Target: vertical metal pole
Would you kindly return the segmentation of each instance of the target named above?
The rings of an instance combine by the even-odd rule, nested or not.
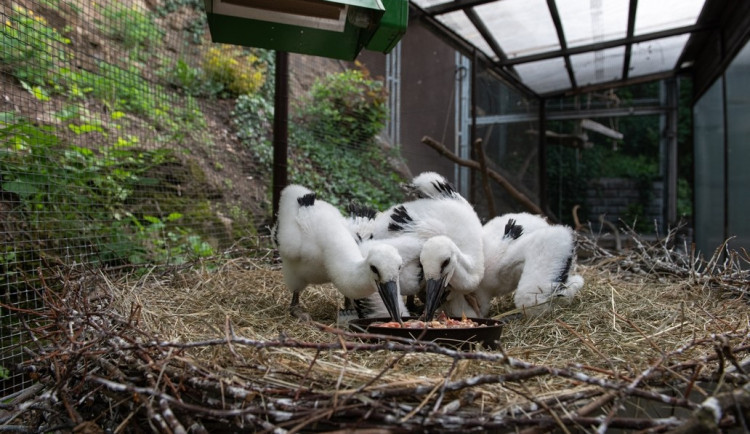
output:
[[[677,221],[677,199],[678,169],[677,158],[678,160],[678,142],[677,138],[678,108],[679,100],[678,96],[679,90],[676,77],[666,80],[668,109],[667,129],[667,163],[666,178],[667,182],[665,187],[666,199],[666,224],[671,225]]]
[[[388,92],[389,104],[389,117],[386,121],[386,132],[392,144],[400,144],[400,124],[401,72],[401,42],[399,42],[393,50],[386,55],[386,80]]]
[[[539,103],[539,119],[538,121],[539,125],[538,129],[539,133],[538,144],[538,159],[539,171],[538,175],[539,189],[539,204],[540,208],[545,214],[549,214],[547,193],[547,158],[546,135],[546,100],[540,98]],[[562,214],[563,210],[561,209],[557,211]]]
[[[726,69],[721,74],[722,84],[722,111],[723,133],[723,183],[722,187],[723,191],[723,206],[721,211],[723,214],[722,241],[727,240],[730,234],[729,215],[729,160],[730,156],[729,151],[729,135],[728,112],[728,100],[726,80]],[[722,59],[724,57],[723,43],[722,45]]]
[[[464,159],[469,159],[471,144],[469,141],[470,129],[469,121],[470,93],[470,80],[468,76],[471,65],[470,60],[457,51],[455,55],[457,80],[456,81],[454,126],[455,124],[455,154]],[[456,186],[464,197],[470,197],[470,183],[471,169],[455,164],[456,176]]]
[[[288,87],[288,52],[276,51],[275,62],[275,82],[273,140],[274,147],[273,162],[273,183],[272,188],[273,194],[272,198],[273,214],[272,218],[275,222],[278,213],[281,190],[287,185],[288,119],[289,90]]]
[[[470,91],[471,117],[470,142],[470,147],[469,151],[473,161],[478,161],[479,156],[475,154],[473,145],[477,139],[477,88],[476,81],[478,65],[477,51],[475,47],[472,53],[471,66]],[[475,178],[473,171],[470,178],[470,203],[476,203]]]

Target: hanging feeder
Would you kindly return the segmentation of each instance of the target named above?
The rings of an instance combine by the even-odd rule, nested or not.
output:
[[[408,17],[408,0],[204,0],[211,37],[214,42],[248,46],[348,60],[353,60],[363,48],[386,53],[394,47],[405,33]]]

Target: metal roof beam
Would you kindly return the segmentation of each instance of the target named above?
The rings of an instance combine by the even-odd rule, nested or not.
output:
[[[482,5],[488,3],[494,2],[499,0],[456,0],[454,1],[445,3],[430,7],[425,9],[425,12],[431,16],[434,16],[448,13],[463,9],[473,8],[473,7]]]
[[[468,56],[476,50],[483,63],[489,66],[489,70],[495,75],[505,81],[518,91],[528,96],[538,97],[538,94],[525,84],[516,76],[508,72],[507,68],[500,68],[495,61],[461,36],[459,35],[435,18],[425,13],[423,9],[410,2],[410,19],[417,20],[421,23],[436,36],[458,51]]]
[[[601,42],[570,48],[566,50],[558,50],[542,53],[509,59],[503,62],[497,62],[502,66],[510,66],[537,61],[550,59],[567,55],[571,55],[617,47],[627,44],[632,44],[684,34],[711,30],[714,25],[696,24],[631,37]]]
[[[576,89],[568,89],[540,94],[540,98],[548,98],[566,96],[570,96],[615,88],[665,79],[674,77],[680,74],[683,70],[670,70],[662,72],[630,78],[625,80],[619,79],[580,87]]]
[[[507,56],[489,30],[486,26],[484,22],[473,9],[465,9],[463,10],[467,17],[474,25],[479,32],[499,59],[502,62],[507,60]],[[508,73],[520,80],[520,78],[518,74],[512,66],[506,68]]]
[[[626,39],[632,39],[634,35],[635,20],[636,16],[637,6],[638,0],[630,0],[628,17],[627,32]],[[632,43],[627,43],[625,46],[625,52],[623,62],[623,68],[621,76],[623,80],[627,79],[628,77],[630,66],[632,51]]]
[[[561,22],[560,16],[556,4],[556,0],[547,0],[548,8],[555,26],[560,46],[562,51],[566,52],[568,49],[565,36]],[[577,84],[569,54],[564,55],[565,66],[568,73],[572,88],[576,88]]]
[[[670,107],[656,105],[656,106],[625,107],[577,110],[553,111],[548,108],[546,111],[546,120],[560,120],[604,118],[636,116],[655,115],[663,114],[669,111]],[[508,124],[533,121],[538,120],[538,113],[520,113],[517,114],[478,116],[476,120],[478,126],[497,124]]]

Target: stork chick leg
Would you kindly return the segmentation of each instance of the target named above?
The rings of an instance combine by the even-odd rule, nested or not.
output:
[[[424,310],[424,306],[418,306],[415,301],[415,295],[410,295],[406,297],[406,306],[410,314],[410,316],[412,316],[420,314]]]
[[[477,316],[481,316],[481,311],[479,307],[478,301],[475,294],[473,293],[468,293],[470,294],[465,294],[464,297],[468,305],[476,312]]]
[[[337,320],[337,325],[339,328],[343,328],[347,327],[350,321],[358,318],[358,314],[356,308],[355,300],[351,298],[344,296],[344,307],[338,311]]]
[[[299,298],[300,292],[293,292],[291,301],[290,306],[290,314],[295,317],[304,322],[311,322],[312,320],[311,316],[304,309],[299,303]]]

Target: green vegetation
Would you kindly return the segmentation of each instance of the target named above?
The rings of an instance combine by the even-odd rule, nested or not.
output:
[[[298,109],[290,126],[290,140],[288,166],[290,182],[302,184],[310,188],[335,205],[343,205],[352,201],[367,204],[382,209],[402,199],[398,184],[404,181],[389,165],[390,160],[400,158],[398,147],[389,152],[375,143],[375,135],[383,128],[386,116],[386,95],[381,82],[371,79],[365,69],[359,69],[328,75],[319,79],[313,84],[308,97]],[[268,100],[259,95],[248,95],[239,97],[232,116],[240,137],[251,149],[270,174],[273,155],[272,146],[267,138],[274,109]]]
[[[352,69],[343,72],[326,76],[316,81],[311,88],[309,101],[301,107],[298,117],[304,121],[306,128],[320,137],[330,138],[343,145],[370,141],[384,126],[387,113],[387,96],[382,82],[371,79],[365,69]]]
[[[236,96],[255,93],[263,86],[266,74],[266,65],[261,58],[236,46],[222,44],[213,46],[206,51],[203,60],[203,69],[207,79],[222,86],[220,92],[228,96]]]
[[[0,68],[28,93],[42,115],[33,121],[14,111],[0,114],[0,190],[13,201],[14,224],[33,236],[0,252],[3,282],[19,281],[17,273],[32,273],[46,261],[118,264],[178,264],[213,254],[215,247],[234,243],[239,237],[256,232],[253,216],[234,202],[222,205],[211,200],[237,187],[221,161],[208,162],[207,168],[223,174],[210,185],[200,165],[187,153],[200,151],[195,142],[212,147],[212,137],[198,103],[198,99],[237,98],[233,121],[238,135],[270,173],[273,75],[274,52],[221,45],[191,48],[183,58],[163,56],[165,33],[158,20],[178,11],[189,17],[182,30],[187,32],[186,44],[201,44],[205,29],[205,19],[200,0],[164,0],[153,11],[108,0],[85,6],[74,1],[46,0],[37,11],[15,5],[0,28]],[[360,69],[319,78],[293,116],[290,152],[290,181],[305,184],[335,203],[355,200],[383,208],[400,198],[399,179],[386,160],[398,158],[398,148],[387,152],[375,143],[375,135],[382,129],[386,114],[384,85],[370,78],[366,70]],[[92,36],[74,29],[72,21],[93,17]],[[124,58],[113,56],[110,50],[130,53]],[[194,146],[177,151],[176,145],[189,142]],[[223,216],[231,218],[231,228]]]
[[[575,204],[584,205],[589,180],[611,177],[632,179],[636,182],[640,195],[639,202],[630,205],[626,214],[620,217],[628,223],[636,222],[636,230],[643,233],[654,232],[654,223],[646,220],[645,211],[652,197],[652,182],[660,179],[659,157],[660,128],[658,115],[615,118],[613,126],[625,136],[624,141],[613,141],[595,133],[589,133],[589,138],[594,144],[594,148],[579,150],[552,145],[548,147],[548,174],[549,200],[552,210],[566,223],[573,223],[569,212]],[[692,91],[690,82],[684,79],[680,84],[680,106],[678,116],[678,218],[692,215],[692,156],[690,100]],[[622,105],[627,105],[638,99],[659,97],[659,82],[653,82],[619,89],[617,94]],[[573,122],[550,122],[550,130],[569,132],[574,130]],[[595,221],[599,216],[590,216],[584,206],[579,214],[580,218]]]
[[[48,84],[54,75],[57,67],[65,64],[70,60],[65,46],[70,44],[70,40],[61,35],[55,28],[49,26],[44,18],[18,5],[14,5],[12,14],[5,19],[0,31],[0,64],[9,67],[15,77],[21,82],[33,86],[43,86]]]
[[[103,32],[121,43],[124,48],[128,50],[129,56],[135,60],[145,60],[145,55],[150,51],[159,46],[164,33],[161,29],[156,26],[152,17],[144,11],[135,6],[125,7],[118,3],[105,4],[102,10],[102,16],[107,20],[99,25]]]
[[[118,138],[114,145],[100,147],[96,150],[62,143],[52,128],[35,126],[9,113],[3,113],[0,129],[0,139],[5,146],[0,151],[0,171],[4,174],[0,186],[4,192],[17,195],[30,232],[40,239],[45,239],[46,249],[70,255],[70,240],[86,240],[80,254],[90,254],[93,248],[99,258],[93,261],[142,263],[147,258],[158,263],[180,263],[194,256],[207,256],[211,250],[196,235],[175,225],[169,231],[165,231],[166,223],[176,223],[182,215],[172,213],[163,221],[156,217],[146,215],[140,218],[129,211],[129,201],[133,199],[133,192],[142,186],[156,184],[160,180],[146,176],[153,168],[174,162],[173,151],[167,149],[145,150],[137,147],[138,140]],[[154,234],[163,230],[166,236],[155,242]]]
[[[200,44],[206,32],[207,26],[207,20],[204,12],[204,4],[203,0],[162,0],[157,6],[157,14],[162,17],[175,12],[183,8],[192,9],[190,10],[202,12],[194,15],[194,18],[188,21],[183,29],[186,39],[195,44]]]

